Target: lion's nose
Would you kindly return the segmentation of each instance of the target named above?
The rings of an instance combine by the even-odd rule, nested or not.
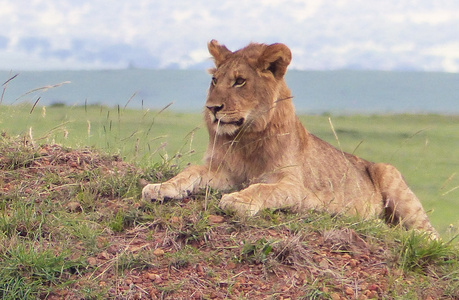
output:
[[[217,112],[223,109],[224,105],[222,103],[221,105],[211,106],[206,106],[208,110],[209,109],[215,116]]]

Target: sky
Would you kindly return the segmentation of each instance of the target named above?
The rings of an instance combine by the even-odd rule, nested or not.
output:
[[[211,66],[206,44],[214,38],[232,50],[236,50],[251,42],[272,43],[281,42],[289,46],[293,54],[291,68],[303,70],[335,70],[340,69],[436,71],[445,72],[459,72],[459,0],[387,0],[383,1],[367,0],[252,0],[248,1],[160,0],[115,1],[111,0],[0,0],[0,70],[62,70],[144,68],[159,69],[172,69],[207,68]]]

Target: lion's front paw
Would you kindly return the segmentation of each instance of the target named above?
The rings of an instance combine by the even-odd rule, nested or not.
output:
[[[143,199],[150,201],[160,201],[174,199],[182,199],[189,194],[185,191],[179,191],[174,185],[167,183],[160,183],[158,184],[150,184],[146,185],[143,189],[142,194]]]
[[[252,216],[256,214],[261,208],[260,201],[243,195],[240,193],[236,192],[229,194],[223,195],[219,204],[220,208],[225,209],[235,210],[238,214]]]

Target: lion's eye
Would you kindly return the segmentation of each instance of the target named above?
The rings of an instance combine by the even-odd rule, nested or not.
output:
[[[212,77],[212,85],[214,85],[214,87],[217,83],[217,79],[214,77]]]
[[[235,87],[241,87],[245,85],[246,81],[245,79],[241,77],[237,77],[233,85]]]

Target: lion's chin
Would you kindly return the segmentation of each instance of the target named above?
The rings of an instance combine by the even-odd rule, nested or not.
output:
[[[245,118],[241,118],[234,120],[225,120],[213,118],[212,122],[210,125],[211,129],[218,135],[227,135],[232,136],[236,135],[243,126],[245,122]]]
[[[217,135],[222,135],[232,136],[236,135],[239,131],[241,127],[237,125],[232,123],[222,124],[214,123],[213,125],[212,123],[212,128]]]

